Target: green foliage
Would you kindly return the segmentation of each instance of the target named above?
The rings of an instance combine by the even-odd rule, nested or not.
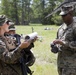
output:
[[[5,14],[6,15],[14,21],[16,25],[20,24],[25,25],[25,24],[29,24],[29,22],[34,23],[32,22],[37,23],[43,23],[41,24],[45,25],[48,24],[46,25],[51,24],[49,25],[54,24],[61,24],[57,22],[61,19],[57,16],[57,13],[54,17],[53,15],[45,19],[46,16],[50,13],[57,7],[60,2],[62,2],[62,0],[1,0],[1,10],[0,8],[1,12],[0,13],[3,14]]]
[[[16,23],[14,24],[20,24],[20,23],[24,24],[25,21],[29,21],[31,16],[32,15],[30,15],[32,11],[30,7],[31,3],[29,2],[32,0],[2,0],[1,2],[2,12],[1,13],[6,15],[10,18]]]
[[[47,25],[49,24],[52,25],[52,24],[61,24],[60,22],[61,22],[60,17],[59,18],[57,14],[54,16],[53,15],[47,18],[45,18],[48,14],[54,10],[62,0],[59,0],[59,1],[57,0],[54,1],[54,0],[47,0],[47,1],[46,0],[33,0],[35,5],[32,6],[33,7],[33,9],[35,9],[35,10],[33,10],[35,12],[35,17],[38,17],[40,19],[40,21],[43,25],[46,25],[47,24]],[[60,21],[60,22],[57,21]],[[34,7],[34,6],[36,6]],[[35,9],[36,8],[36,9]]]
[[[61,25],[62,23],[62,21],[61,16],[57,15],[53,15],[52,20],[54,23],[54,24]]]
[[[32,75],[58,75],[57,72],[57,66],[56,62],[57,58],[57,54],[55,54],[51,53],[50,48],[50,43],[56,38],[56,34],[58,27],[58,26],[53,25],[55,26],[46,25],[48,26],[43,26],[40,24],[30,24],[30,26],[16,26],[17,32],[17,33],[22,34],[30,34],[32,31],[32,26],[34,28],[34,32],[38,32],[38,35],[41,36],[42,36],[43,40],[42,38],[42,42],[38,41],[37,41],[33,44],[35,44],[35,46],[32,50],[36,58],[36,60],[35,64],[31,67],[30,67],[33,72],[34,70],[34,74]],[[49,30],[43,30],[47,27],[51,29]]]
[[[1,3],[2,8],[2,12],[1,13],[6,15],[15,22],[17,23],[15,24],[19,24],[19,19],[18,6],[18,0],[2,0]]]
[[[51,18],[53,17],[51,16],[48,18],[44,18],[49,14],[45,12],[44,14],[43,12],[41,19],[41,23],[44,25],[49,25],[47,24],[51,25],[49,24],[54,24],[54,22]]]
[[[1,4],[2,12],[0,13],[7,15],[7,17],[9,13],[8,10],[9,12],[9,7],[10,5],[8,0],[2,0]]]

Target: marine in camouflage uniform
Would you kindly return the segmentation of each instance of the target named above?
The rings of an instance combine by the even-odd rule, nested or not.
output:
[[[22,43],[17,47],[16,47],[14,42],[14,41],[10,39],[12,38],[6,37],[4,35],[4,33],[8,31],[8,27],[10,26],[10,22],[6,16],[4,15],[0,15],[0,75],[22,75],[22,74],[21,70],[22,71],[19,62],[18,64],[20,57],[21,59],[22,52],[21,54],[22,49],[28,47],[30,44],[30,42],[26,41]],[[10,50],[10,47],[11,46],[15,47],[17,48],[15,48],[12,50]],[[9,43],[10,45],[9,47]]]
[[[73,6],[67,5],[68,6],[64,6],[62,7],[60,15],[61,15],[64,22],[58,30],[57,35],[57,39],[52,42],[55,43],[57,46],[59,51],[58,54],[57,64],[58,66],[58,71],[59,75],[76,75],[76,22],[74,18],[73,17],[73,8],[74,10]]]
[[[22,66],[21,64],[22,68],[21,66],[21,70],[23,67],[24,66],[25,66],[24,69],[26,69],[26,73],[32,75],[33,72],[35,72],[30,70],[32,69],[28,68],[33,65],[35,61],[35,57],[32,51],[31,52],[31,48],[35,47],[34,46],[34,42],[32,43],[26,48],[25,48],[21,51],[22,53],[22,57],[23,61],[22,62],[20,61],[19,63],[24,63],[24,65]],[[7,33],[6,34],[7,37],[12,37],[10,38],[16,42],[15,45],[18,46],[21,42],[21,38],[22,40],[21,35],[17,34],[16,33],[16,29],[14,23],[13,24],[9,26],[9,32]],[[9,44],[10,48],[10,50],[14,49],[14,46],[13,46]],[[24,73],[23,75],[25,75]],[[21,60],[21,59],[20,58],[20,60]],[[22,72],[23,72],[24,71],[22,71]]]

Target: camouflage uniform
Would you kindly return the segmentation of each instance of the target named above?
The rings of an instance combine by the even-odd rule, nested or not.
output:
[[[34,43],[32,43],[26,48],[25,48],[22,50],[23,56],[26,62],[25,62],[27,66],[32,66],[34,64],[35,60],[34,54],[33,53],[31,49],[34,47]],[[12,45],[8,43],[7,43],[12,51],[13,47],[14,49],[16,45],[17,46],[21,43],[21,39],[26,40],[24,39],[23,39],[21,35],[14,33],[15,34],[9,33],[5,35],[9,35],[7,36],[11,37],[12,41],[14,40],[16,43],[17,44]],[[15,24],[13,24],[9,26],[9,30],[13,32],[14,31],[16,31],[16,29],[14,25]]]
[[[21,50],[19,46],[17,48],[15,44],[15,41],[10,38],[10,37],[7,37],[3,35],[3,36],[0,36],[0,75],[22,75],[22,71],[19,63],[19,60],[21,57],[22,54],[21,54]],[[6,16],[3,15],[0,15],[0,26],[2,26],[5,22],[7,25],[11,25],[9,23],[12,23],[7,19]],[[8,23],[8,24],[7,23]]]
[[[17,60],[17,63],[15,64],[15,67],[18,64],[19,66],[18,67],[19,69],[17,69],[19,73],[20,72],[20,75],[21,75],[22,72],[22,75],[26,75],[29,74],[32,75],[33,71],[30,70],[30,68],[28,66],[32,66],[34,64],[35,61],[35,58],[32,52],[31,52],[31,48],[34,47],[34,44],[33,43],[30,44],[30,46],[28,46],[27,48],[22,49],[22,51],[21,51],[21,58],[20,58]],[[9,26],[9,32],[8,33],[5,33],[5,37],[6,37],[7,41],[6,43],[10,52],[11,51],[14,50],[21,42],[20,42],[21,36],[18,34],[15,33],[15,30],[16,30],[15,27],[13,24]],[[12,66],[12,65],[8,65],[8,66]],[[21,71],[19,71],[21,67]],[[11,41],[11,44],[9,43]],[[14,67],[13,67],[13,70],[14,70]],[[12,67],[9,67],[12,68]],[[15,72],[17,72],[15,71]],[[11,31],[11,32],[10,31]],[[9,32],[10,32],[10,33]],[[13,32],[14,32],[14,33]],[[25,71],[25,72],[24,72]]]
[[[57,35],[57,39],[59,39],[63,41],[64,43],[64,45],[58,45],[58,49],[59,49],[57,62],[58,66],[58,71],[59,75],[76,75],[76,61],[75,63],[76,59],[76,22],[74,18],[73,21],[70,25],[67,26],[64,22],[58,30]],[[70,12],[70,8],[73,10],[73,8],[72,7],[68,7],[69,9],[65,8],[67,9],[62,8],[60,15],[64,16],[64,15],[68,14],[69,10]]]
[[[64,43],[66,45],[63,46],[59,45],[60,52],[59,50],[58,55],[58,67],[59,75],[76,75],[76,61],[75,63],[76,59],[76,23],[74,19],[73,23],[71,23],[68,27],[65,23],[59,28],[58,32],[57,39],[61,39]]]
[[[6,37],[0,37],[0,75],[23,75],[21,74],[22,72],[21,71],[20,64],[18,64],[18,61],[21,56],[21,52],[20,51],[22,50],[18,47],[12,51],[9,50],[9,46],[7,44],[8,41],[7,41]],[[12,42],[11,39],[9,43],[12,45],[13,45],[15,44],[10,42]]]

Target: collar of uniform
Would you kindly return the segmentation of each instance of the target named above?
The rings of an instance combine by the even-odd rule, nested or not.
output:
[[[73,26],[74,20],[73,21],[69,26],[68,24],[67,28],[71,28]]]
[[[63,30],[67,29],[67,25],[64,23],[62,28]]]

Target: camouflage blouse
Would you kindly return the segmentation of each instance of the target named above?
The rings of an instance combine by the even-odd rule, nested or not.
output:
[[[62,25],[58,30],[57,37],[57,39],[61,39],[64,43],[64,46],[59,45],[58,47],[60,50],[60,52],[58,52],[58,67],[71,67],[69,68],[73,67],[76,68],[76,61],[75,63],[76,59],[76,23],[74,20],[68,27],[65,23],[63,24]]]
[[[20,64],[18,62],[19,58],[20,60],[21,54],[21,49],[20,48],[15,46],[14,40],[11,40],[11,38],[7,38],[3,36],[0,36],[0,75],[22,75],[21,68],[20,69]],[[12,49],[13,50],[10,49],[11,47]]]

